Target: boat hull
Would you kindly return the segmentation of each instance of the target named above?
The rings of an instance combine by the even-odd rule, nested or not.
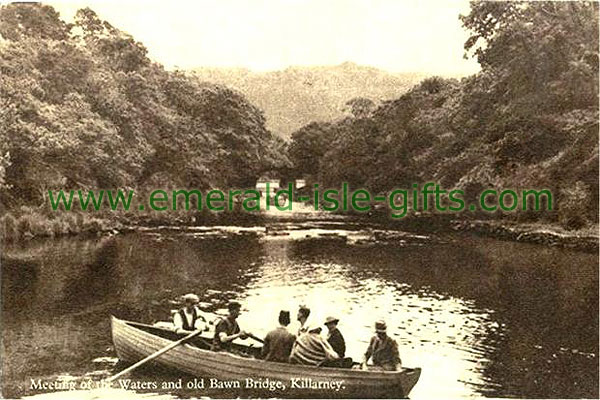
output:
[[[213,378],[220,382],[239,382],[239,393],[246,398],[245,393],[263,392],[269,397],[293,397],[346,398],[365,397],[369,398],[382,397],[406,397],[417,381],[421,372],[419,368],[391,372],[365,371],[354,369],[328,368],[269,362],[257,359],[243,357],[225,352],[216,352],[205,350],[189,344],[185,344],[176,347],[157,358],[154,362],[162,366],[181,371],[205,381],[207,387]],[[113,317],[111,321],[114,346],[120,360],[129,363],[136,362],[172,343],[172,339],[157,334],[159,329],[144,325],[130,322]],[[281,382],[285,390],[273,390],[248,387],[248,379],[253,383],[258,381]]]

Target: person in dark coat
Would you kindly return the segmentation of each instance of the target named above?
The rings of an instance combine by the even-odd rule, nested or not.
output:
[[[325,325],[328,330],[327,340],[330,345],[338,355],[340,359],[332,360],[327,360],[322,366],[344,368],[351,368],[353,363],[352,357],[345,357],[346,347],[345,341],[343,335],[337,327],[339,320],[337,317],[330,316],[326,318]]]
[[[240,329],[240,328],[236,320],[240,314],[241,306],[238,302],[233,301],[228,304],[228,316],[219,320],[215,328],[215,332],[213,340],[212,349],[214,351],[227,350],[231,350],[231,344],[234,340],[239,338],[244,340],[248,337],[248,333]]]
[[[339,320],[338,318],[332,316],[326,317],[325,325],[328,330],[327,340],[342,360],[345,356],[346,348],[345,341],[340,331],[337,327]]]

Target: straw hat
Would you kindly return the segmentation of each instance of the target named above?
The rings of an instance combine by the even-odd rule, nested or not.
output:
[[[200,300],[198,296],[192,293],[190,293],[183,296],[183,300],[186,302],[198,303]]]

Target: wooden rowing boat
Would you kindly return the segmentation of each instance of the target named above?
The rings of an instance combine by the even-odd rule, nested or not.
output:
[[[258,381],[267,382],[280,382],[285,386],[285,390],[277,391],[261,390],[269,397],[294,397],[345,398],[406,397],[418,380],[421,372],[420,368],[404,368],[399,371],[365,371],[358,369],[329,368],[297,365],[267,361],[225,352],[214,352],[209,350],[210,338],[199,336],[192,342],[179,346],[160,356],[154,362],[162,366],[181,371],[198,378],[204,378],[209,383],[211,378],[223,382],[240,382],[240,396],[247,397],[247,393],[262,392],[258,387],[247,387]],[[120,360],[129,363],[136,362],[168,345],[182,336],[167,329],[119,319],[113,316],[111,322],[114,346]],[[250,354],[258,350],[249,346],[235,345],[236,351]],[[339,388],[335,382],[341,382]]]

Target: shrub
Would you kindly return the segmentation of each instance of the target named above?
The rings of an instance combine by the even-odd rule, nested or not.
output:
[[[34,236],[52,236],[53,234],[52,225],[51,221],[37,213],[30,216],[32,220],[32,232]]]
[[[17,221],[15,217],[10,213],[6,213],[0,221],[0,237],[3,241],[10,242],[16,240],[18,237],[17,225]]]
[[[30,214],[23,214],[17,221],[17,237],[20,238],[33,237],[33,220]]]
[[[63,219],[67,229],[67,233],[72,234],[74,234],[80,232],[80,229],[76,215],[73,213],[66,213],[66,214]]]
[[[52,221],[52,229],[54,236],[60,236],[68,233],[68,229],[69,229],[68,225],[60,218],[57,218]]]
[[[103,221],[99,219],[92,217],[86,219],[83,224],[83,230],[86,232],[92,233],[101,232],[101,231],[105,230],[105,225]]]
[[[589,187],[580,181],[577,181],[573,186],[561,189],[558,206],[559,222],[566,229],[572,230],[582,228],[587,224],[586,211],[589,207],[591,197]]]
[[[76,213],[75,216],[76,226],[78,231],[82,230],[83,228],[84,222],[86,217],[85,216],[83,213]]]

